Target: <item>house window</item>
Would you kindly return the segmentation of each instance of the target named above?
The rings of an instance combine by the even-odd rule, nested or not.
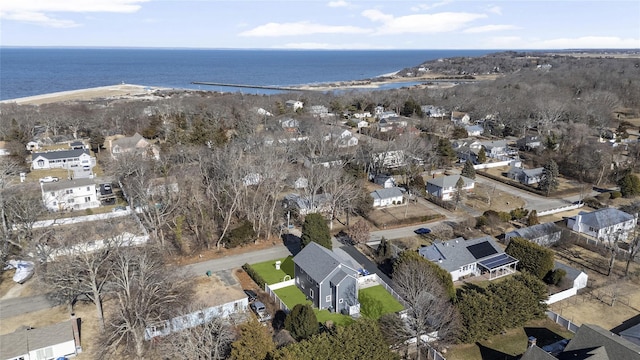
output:
[[[55,196],[55,192],[51,192],[51,196]]]
[[[310,289],[309,294],[309,295],[312,299],[314,297],[314,293],[313,289]]]
[[[85,197],[85,202],[87,203],[91,201],[91,198],[89,197]]]
[[[72,199],[68,199],[69,204],[70,203],[74,203],[74,200],[76,199],[70,198]]]
[[[342,298],[340,298],[338,302],[340,303],[338,304],[342,304],[344,302]]]
[[[37,163],[39,167],[44,167],[44,160],[38,160]]]
[[[73,194],[73,189],[67,189],[66,192],[66,194]]]
[[[589,231],[591,232],[595,232],[597,230],[592,227],[589,227]]]
[[[331,295],[327,295],[325,301],[326,302],[331,302]]]
[[[88,191],[90,191],[90,187],[88,185],[86,189]]]

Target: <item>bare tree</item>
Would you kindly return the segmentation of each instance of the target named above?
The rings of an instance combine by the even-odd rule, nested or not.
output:
[[[163,261],[160,254],[147,247],[122,249],[113,255],[112,286],[116,300],[108,319],[104,339],[105,350],[100,354],[102,358],[128,358],[132,356],[139,359],[143,359],[148,349],[149,343],[145,339],[145,332],[147,327],[172,318],[178,315],[181,304],[189,303],[191,296],[191,289],[182,275]]]
[[[218,360],[227,359],[230,354],[231,348],[231,343],[236,339],[236,334],[232,326],[227,319],[216,317],[201,325],[168,335],[160,344],[160,351],[165,354],[170,355],[171,359],[180,359],[189,360],[193,359],[212,360]]]
[[[405,257],[396,264],[393,273],[393,279],[394,287],[398,293],[405,301],[406,315],[401,322],[396,321],[389,324],[396,328],[387,328],[385,332],[395,331],[399,334],[403,334],[416,338],[418,357],[420,359],[422,337],[437,332],[436,338],[443,342],[449,341],[456,332],[459,322],[458,315],[443,286],[431,267],[424,263],[422,259],[411,257]]]
[[[358,244],[366,243],[370,238],[370,228],[369,223],[362,219],[359,219],[356,223],[349,227],[347,231],[348,236],[350,237],[353,243]]]

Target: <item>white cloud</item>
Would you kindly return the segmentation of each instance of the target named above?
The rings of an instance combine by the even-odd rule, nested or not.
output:
[[[502,11],[501,7],[497,6],[491,6],[487,11],[491,13],[497,14],[498,15],[502,15]]]
[[[0,13],[0,18],[7,20],[11,20],[15,21],[28,23],[41,25],[56,28],[70,28],[79,26],[80,25],[71,20],[67,20],[52,18],[48,16],[43,13],[36,12],[22,11],[17,12],[5,13]]]
[[[330,1],[328,4],[329,7],[345,7],[349,6],[349,3],[343,0],[340,0],[336,1]]]
[[[573,38],[562,38],[543,40],[531,43],[532,48],[541,49],[564,49],[599,48],[603,49],[612,48],[640,48],[640,38],[626,38],[602,36],[583,36],[585,37]]]
[[[481,33],[497,31],[513,30],[520,29],[520,28],[514,25],[483,25],[485,26],[481,26],[469,28],[464,30],[463,32],[466,33]]]
[[[82,13],[99,12],[132,13],[138,11],[141,6],[140,4],[151,0],[67,0],[63,1],[43,0],[3,0],[2,7],[0,14],[0,19],[4,19],[38,24],[51,27],[70,27],[79,26],[72,20],[59,19],[50,15],[53,13]]]
[[[443,1],[430,4],[420,4],[415,6],[410,9],[413,11],[421,11],[428,10],[450,4],[454,0],[445,0]]]
[[[374,45],[366,43],[356,43],[338,44],[322,43],[306,42],[304,43],[286,43],[288,44],[274,46],[273,48],[290,49],[297,49],[320,50],[340,50],[369,49],[390,49],[393,47],[382,47],[378,44]]]
[[[337,26],[318,24],[305,21],[300,22],[290,23],[270,23],[256,27],[250,30],[245,31],[239,34],[240,36],[261,37],[295,36],[298,35],[325,34],[364,34],[372,32],[370,30],[353,26]]]
[[[459,12],[446,12],[431,14],[419,14],[396,17],[383,13],[379,10],[364,10],[362,15],[372,21],[382,23],[381,27],[377,29],[377,34],[390,34],[419,33],[426,34],[450,32],[457,30],[478,19],[487,18],[486,14],[467,13]]]

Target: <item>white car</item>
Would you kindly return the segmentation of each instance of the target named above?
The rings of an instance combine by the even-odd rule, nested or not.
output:
[[[43,178],[40,178],[40,183],[44,183],[57,182],[59,181],[59,177],[47,176]]]

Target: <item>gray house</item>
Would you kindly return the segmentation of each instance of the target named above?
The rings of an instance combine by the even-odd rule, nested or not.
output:
[[[560,240],[562,234],[562,230],[552,222],[540,224],[514,230],[505,234],[505,241],[509,241],[512,237],[520,237],[542,246],[549,246]]]
[[[543,171],[543,167],[532,169],[525,169],[513,166],[512,166],[507,173],[507,177],[514,180],[518,181],[523,184],[527,185],[531,185],[540,182],[542,175]]]
[[[295,279],[296,286],[312,301],[313,305],[319,309],[325,309],[352,314],[359,312],[357,271],[346,265],[332,252],[312,241],[306,246],[293,258]]]

